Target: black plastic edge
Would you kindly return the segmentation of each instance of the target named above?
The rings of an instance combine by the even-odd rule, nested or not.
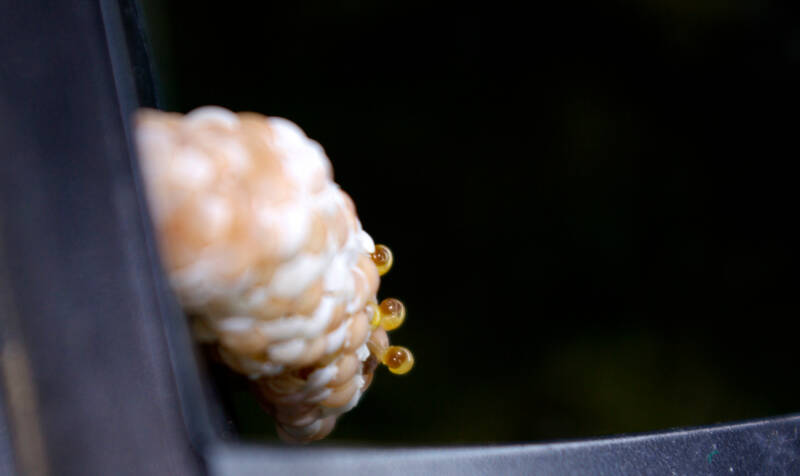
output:
[[[492,474],[515,475],[543,474],[564,475],[619,475],[782,474],[793,475],[800,474],[800,416],[792,416],[692,429],[681,429],[656,433],[557,443],[462,447],[416,448],[352,448],[342,447],[290,448],[278,446],[222,445],[216,447],[210,459],[211,474],[215,476],[251,476],[268,474],[349,476],[366,475],[413,475],[462,476]]]
[[[138,107],[156,107],[157,90],[152,68],[149,64],[149,47],[136,0],[101,0],[101,4],[121,110],[121,115],[128,137],[131,178],[138,197],[138,213],[144,233],[143,241],[148,253],[144,259],[155,295],[169,350],[171,368],[176,380],[182,415],[190,441],[201,454],[204,447],[214,442],[222,432],[223,418],[216,410],[218,406],[207,404],[214,400],[213,390],[201,376],[196,351],[186,324],[186,318],[170,287],[162,267],[147,206],[145,186],[138,165],[133,137],[134,115]],[[135,65],[137,61],[148,61],[146,68]],[[134,91],[139,95],[135,100],[131,97]]]
[[[186,427],[203,418],[200,411],[187,418],[186,406],[203,397],[184,398],[193,367],[190,351],[178,349],[181,332],[187,336],[185,321],[165,311],[164,296],[169,296],[154,277],[152,242],[131,149],[129,116],[141,99],[130,61],[136,60],[119,21],[118,2],[57,2],[30,0],[24,2],[0,1],[0,138],[4,156],[0,166],[0,266],[8,278],[2,286],[14,318],[14,332],[4,336],[4,350],[11,344],[22,366],[11,366],[27,379],[5,378],[2,383],[11,442],[34,440],[23,437],[28,428],[38,428],[42,450],[36,459],[23,457],[30,444],[12,444],[18,472],[27,474],[201,475],[204,441],[191,446],[190,437],[199,433]],[[26,397],[10,400],[22,383],[27,384]],[[3,325],[10,324],[8,309],[3,309]],[[176,331],[165,331],[165,326],[175,325]],[[3,368],[10,362],[4,353]]]

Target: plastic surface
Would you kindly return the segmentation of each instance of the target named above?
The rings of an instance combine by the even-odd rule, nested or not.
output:
[[[252,476],[264,474],[299,475],[415,475],[460,476],[490,474],[627,475],[780,474],[793,475],[800,474],[800,436],[800,417],[792,416],[754,422],[705,428],[561,443],[452,448],[385,449],[379,448],[295,448],[244,446],[227,446],[218,448],[211,460],[212,474],[219,476]]]
[[[166,337],[163,296],[167,295],[153,276],[152,250],[148,242],[148,223],[131,158],[127,119],[142,97],[130,88],[135,84],[124,54],[131,49],[120,32],[117,2],[50,2],[33,0],[22,2],[4,2],[0,8],[0,140],[4,152],[0,167],[0,268],[5,274],[2,306],[5,404],[19,474],[188,475],[200,473],[202,465],[188,438],[176,378],[190,368],[172,365],[177,334]]]

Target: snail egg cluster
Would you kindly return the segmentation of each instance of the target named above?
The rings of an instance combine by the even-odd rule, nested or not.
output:
[[[199,341],[209,344],[231,369],[250,378],[262,404],[274,417],[280,437],[290,441],[312,441],[326,436],[332,429],[338,416],[354,407],[370,383],[377,364],[382,362],[394,373],[406,373],[414,363],[409,350],[389,344],[386,332],[400,326],[406,314],[402,302],[389,298],[378,304],[376,297],[381,273],[386,273],[394,261],[390,250],[374,242],[361,226],[352,199],[333,182],[331,165],[321,146],[290,121],[253,113],[235,113],[219,107],[203,107],[185,115],[148,110],[139,111],[136,122],[136,138],[151,211],[166,271],[183,308],[193,319],[193,332]]]

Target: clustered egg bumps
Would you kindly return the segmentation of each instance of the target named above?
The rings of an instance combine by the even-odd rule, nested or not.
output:
[[[394,373],[406,373],[414,361],[407,349],[389,345],[386,330],[397,327],[406,314],[401,302],[393,299],[377,304],[378,277],[391,266],[391,251],[380,245],[376,246],[362,227],[351,199],[333,180],[331,164],[320,146],[289,120],[252,113],[235,113],[219,107],[202,107],[185,115],[142,109],[136,119],[136,137],[148,198],[165,268],[181,304],[192,318],[196,339],[213,346],[221,359],[233,370],[252,379],[260,400],[274,417],[280,436],[289,441],[310,441],[325,437],[332,429],[338,416],[354,407],[370,383],[378,362],[384,362]]]

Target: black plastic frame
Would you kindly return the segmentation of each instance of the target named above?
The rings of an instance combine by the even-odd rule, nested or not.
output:
[[[131,115],[138,106],[156,106],[156,95],[142,27],[135,0],[68,2],[2,0],[0,7],[0,136],[3,158],[0,170],[0,357],[0,474],[229,475],[306,474],[800,474],[800,415],[726,425],[560,443],[440,448],[382,448],[254,446],[224,436],[220,411],[202,378],[184,320],[160,268],[131,142]]]

